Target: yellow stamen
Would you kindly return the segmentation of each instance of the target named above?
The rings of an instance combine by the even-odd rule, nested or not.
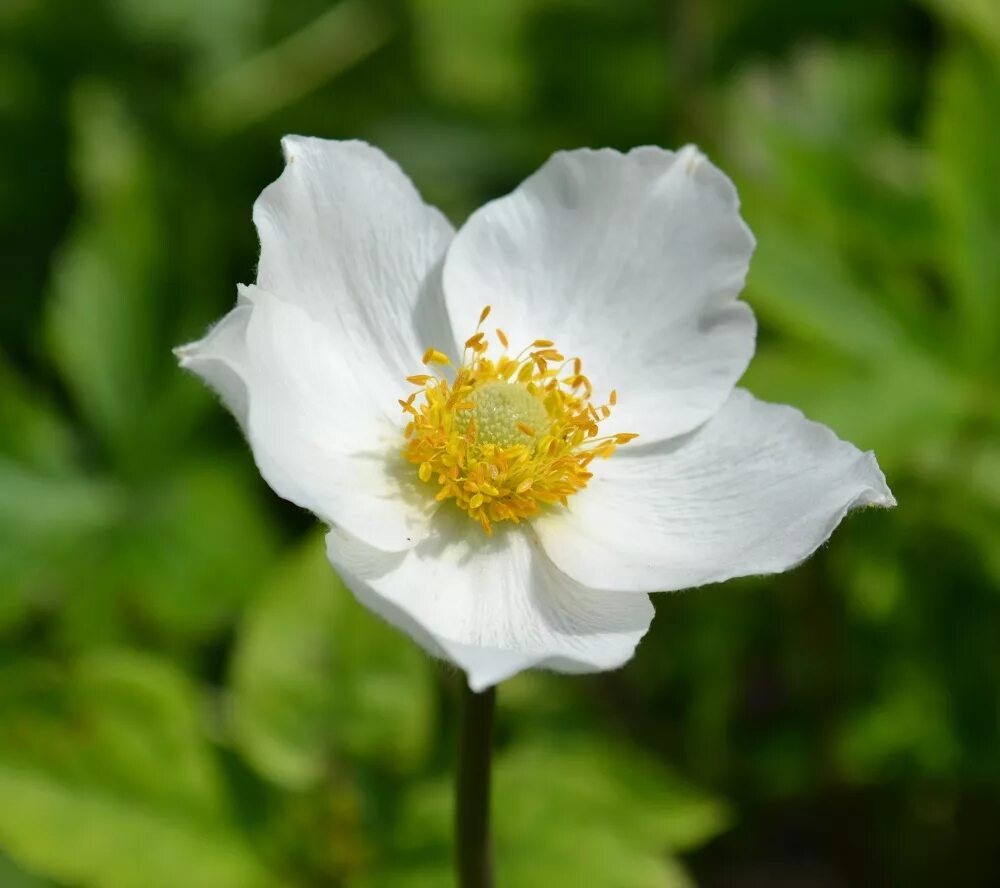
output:
[[[505,352],[495,359],[488,358],[489,343],[479,328],[491,312],[488,305],[481,312],[477,329],[465,342],[466,352],[453,381],[423,373],[406,378],[421,389],[399,403],[409,417],[404,434],[403,456],[416,466],[419,481],[434,486],[434,498],[440,502],[451,499],[490,535],[496,522],[518,523],[539,513],[542,508],[568,504],[568,498],[584,487],[593,475],[588,468],[593,458],[605,458],[637,436],[627,432],[598,438],[599,425],[617,403],[617,392],[613,389],[606,405],[596,406],[589,401],[593,390],[578,357],[567,361],[549,339],[537,339],[516,357],[507,356],[508,336],[498,328],[495,334]],[[450,365],[447,355],[431,347],[423,356],[423,364]],[[567,377],[560,375],[571,362],[573,373]]]
[[[450,360],[448,356],[432,347],[427,349],[421,361],[426,365],[435,364],[450,365]]]
[[[548,361],[560,361],[564,360],[563,356],[555,349],[548,348],[535,353],[536,355]]]

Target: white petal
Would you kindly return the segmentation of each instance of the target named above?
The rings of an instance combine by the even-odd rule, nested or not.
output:
[[[745,391],[736,390],[717,415],[701,428],[683,438],[631,453],[624,447],[609,459],[592,463],[595,474],[588,487],[569,500],[569,509],[548,512],[533,523],[547,553],[560,568],[575,578],[606,588],[638,591],[675,590],[747,575],[768,574],[788,570],[812,554],[829,536],[851,508],[870,505],[890,507],[896,504],[874,457],[837,438],[827,427],[807,420],[794,408],[757,401]]]
[[[402,412],[386,392],[357,365],[346,363],[338,340],[325,325],[311,318],[304,310],[252,286],[241,293],[241,303],[202,341],[178,350],[182,363],[220,391],[243,425],[261,475],[279,495],[315,513],[327,523],[337,523],[370,544],[396,551],[414,544],[425,535],[435,504],[423,491],[417,491],[412,467],[402,461]]]
[[[553,339],[564,354],[579,357],[600,398],[617,388],[620,402],[612,420],[615,429],[640,433],[644,444],[685,432],[706,420],[724,402],[754,353],[755,322],[749,307],[736,299],[742,287],[755,241],[738,213],[738,199],[732,183],[691,146],[676,153],[644,147],[624,155],[608,149],[558,153],[511,194],[486,205],[469,219],[449,248],[444,273],[446,303],[457,337],[470,334],[485,303],[494,306],[490,324],[504,329],[515,352],[537,338]]]
[[[629,660],[653,617],[653,608],[647,597],[600,591],[578,584],[556,569],[527,529],[501,525],[490,538],[466,516],[449,505],[436,513],[432,535],[405,553],[385,553],[364,544],[337,527],[327,537],[329,559],[360,602],[409,634],[430,653],[453,662],[467,672],[470,686],[478,691],[531,666],[566,672],[585,672],[615,669]]]
[[[420,357],[430,344],[447,351],[453,347],[440,293],[440,261],[454,231],[441,212],[425,204],[409,179],[398,166],[377,149],[362,142],[345,142],[290,136],[281,142],[288,163],[282,175],[262,192],[252,212],[262,242],[257,285],[304,309],[313,317],[329,325],[347,362],[360,362],[370,374],[383,374],[398,396],[405,391],[405,376],[421,371]]]
[[[174,352],[181,366],[197,374],[219,395],[225,405],[236,418],[242,428],[246,428],[248,401],[246,386],[246,331],[252,308],[247,304],[241,303],[215,324],[201,340],[176,348]]]

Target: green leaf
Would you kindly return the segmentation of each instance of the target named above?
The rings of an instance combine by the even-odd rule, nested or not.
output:
[[[883,55],[854,48],[819,47],[800,51],[788,66],[749,70],[733,87],[729,102],[728,166],[739,187],[745,215],[759,242],[748,281],[748,299],[765,320],[784,332],[863,358],[893,359],[899,353],[925,349],[940,357],[945,318],[920,272],[937,245],[937,225],[926,191],[926,176],[922,152],[888,125],[908,102],[898,64]]]
[[[0,458],[0,533],[24,541],[45,536],[50,544],[53,538],[75,538],[103,527],[119,513],[122,493],[116,485],[79,476],[50,474],[32,470],[14,461]]]
[[[790,226],[790,221],[759,213],[748,217],[761,243],[753,260],[748,286],[748,302],[765,318],[780,328],[805,341],[822,344],[844,354],[871,361],[902,351],[907,347],[907,331],[853,275],[833,245],[810,237]]]
[[[190,107],[200,125],[215,136],[230,135],[268,118],[336,79],[384,46],[394,34],[395,22],[383,5],[360,0],[341,0],[296,31],[258,53],[229,68],[203,86],[191,98]]]
[[[993,0],[924,0],[925,4],[938,12],[945,18],[952,21],[962,27],[985,46],[991,49],[996,59],[1000,64],[1000,5]],[[986,129],[977,125],[977,130]]]
[[[552,816],[554,807],[571,810],[565,825],[547,827],[569,841],[576,832],[604,830],[609,809],[620,807],[617,817],[621,833],[618,841],[635,849],[686,851],[699,846],[729,827],[730,818],[725,806],[716,799],[690,785],[638,750],[597,738],[575,740],[554,735],[514,749],[502,759],[497,789],[507,799],[502,821],[512,838],[533,841],[547,831],[543,822]]]
[[[20,869],[6,857],[0,854],[0,885],[4,888],[51,888],[53,883],[29,874]]]
[[[530,5],[522,0],[481,0],[473,5],[459,0],[411,0],[417,32],[418,58],[422,72],[430,89],[445,100],[481,110],[505,111],[518,108],[528,96],[530,70],[522,38]]]
[[[727,167],[734,176],[750,218],[769,209],[791,222],[792,232],[802,232],[881,265],[897,269],[901,263],[923,258],[934,242],[935,224],[925,193],[926,179],[921,148],[895,131],[891,125],[912,99],[905,91],[910,79],[899,60],[869,49],[817,45],[798,50],[787,65],[749,68],[732,86],[728,101]]]
[[[248,844],[232,825],[223,788],[199,724],[197,696],[182,676],[166,664],[136,653],[106,652],[81,660],[68,674],[42,664],[7,673],[0,689],[0,824],[0,843],[17,863],[57,880],[99,888],[174,888],[179,885],[209,888],[249,888],[271,884]]]
[[[26,382],[0,353],[0,455],[9,457],[29,466],[43,470],[64,469],[70,465],[75,443],[72,431],[66,422],[40,392]]]
[[[124,638],[124,621],[137,618],[174,640],[189,642],[206,639],[225,625],[253,593],[276,548],[275,533],[255,494],[264,485],[239,465],[219,460],[193,461],[134,490],[103,479],[41,474],[0,458],[0,626],[12,622],[28,598],[60,603],[57,617],[62,641],[77,649]]]
[[[944,223],[942,242],[945,266],[952,282],[966,366],[994,368],[1000,341],[1000,207],[1000,182],[995,171],[1000,152],[1000,127],[982,125],[984,110],[1000,107],[1000,63],[986,58],[981,51],[968,47],[950,52],[940,64],[931,116],[931,167],[939,211]]]
[[[251,46],[258,32],[265,8],[263,0],[214,0],[208,3],[197,0],[118,0],[108,8],[119,19],[132,38],[145,42],[186,44],[197,51],[199,73],[239,60]]]
[[[499,883],[526,888],[581,885],[608,888],[679,888],[693,884],[670,854],[696,847],[723,831],[730,822],[725,805],[690,786],[638,751],[601,740],[553,733],[516,745],[497,758],[494,773],[495,852]],[[414,790],[403,809],[397,847],[385,869],[358,882],[358,888],[390,888],[448,885],[451,850],[451,780],[431,783]]]
[[[325,556],[322,540],[314,536],[276,571],[246,615],[241,628],[232,668],[233,708],[237,743],[261,774],[288,787],[306,787],[319,781],[333,755],[347,755],[394,769],[404,769],[420,758],[427,748],[432,716],[432,691],[426,658],[412,643],[359,605],[335,576]]]
[[[863,450],[875,449],[884,470],[903,468],[919,456],[919,450],[935,442],[948,442],[963,419],[967,392],[959,380],[915,356],[865,362],[844,360],[819,350],[765,342],[740,383],[765,400],[790,404],[802,410],[808,418],[824,423]]]
[[[144,615],[172,636],[196,640],[219,630],[250,599],[277,552],[276,535],[259,500],[265,486],[240,463],[218,459],[203,459],[183,465],[136,494],[133,509],[137,512],[120,544],[116,558],[123,568],[130,609]]]
[[[0,631],[7,631],[24,617],[33,603],[44,603],[58,593],[66,566],[81,551],[85,551],[121,517],[125,500],[122,492],[116,485],[75,475],[54,474],[35,470],[19,463],[0,457]]]
[[[148,153],[113,90],[91,83],[78,88],[73,97],[73,119],[76,136],[75,164],[82,208],[69,236],[55,259],[47,319],[48,342],[53,358],[78,407],[112,452],[124,463],[132,464],[143,457],[141,429],[148,418],[157,372],[167,360],[166,344],[159,341],[157,281],[164,255]]]
[[[837,753],[842,768],[853,780],[883,782],[887,773],[899,769],[940,776],[952,772],[962,750],[952,729],[953,721],[947,689],[940,677],[925,669],[918,663],[903,663],[886,676],[876,698],[859,707],[846,718],[837,741]]]

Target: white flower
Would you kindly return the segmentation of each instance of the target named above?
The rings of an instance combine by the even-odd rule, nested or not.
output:
[[[615,668],[629,660],[654,615],[648,593],[786,570],[814,553],[852,507],[895,504],[875,459],[788,407],[764,403],[735,387],[754,351],[755,323],[750,307],[738,300],[754,245],[731,182],[692,146],[675,153],[655,148],[559,152],[511,194],[484,206],[456,233],[441,213],[425,204],[398,166],[369,144],[289,137],[282,142],[288,166],[253,207],[262,250],[256,285],[240,287],[237,305],[202,340],[177,350],[181,362],[216,390],[240,422],[262,475],[276,492],[329,524],[328,558],[360,601],[463,670],[478,690],[531,666],[575,673]]]

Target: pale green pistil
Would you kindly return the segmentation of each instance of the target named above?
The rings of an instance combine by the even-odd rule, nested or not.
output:
[[[533,450],[536,437],[547,431],[548,415],[543,403],[522,384],[496,381],[482,384],[469,394],[468,401],[476,406],[456,413],[455,427],[463,435],[471,423],[475,424],[476,438],[479,443],[489,443],[504,448],[520,444]],[[528,428],[534,435],[523,430]]]

